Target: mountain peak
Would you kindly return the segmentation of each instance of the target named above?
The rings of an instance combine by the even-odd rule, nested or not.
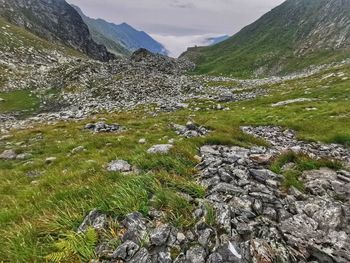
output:
[[[114,57],[112,54],[108,53],[105,47],[94,42],[92,39],[88,29],[76,10],[73,8],[64,0],[50,1],[52,0],[34,0],[30,1],[18,0],[2,0],[2,7],[0,10],[0,16],[4,17],[10,22],[26,29],[47,40],[60,42],[72,47],[90,56],[95,59],[106,61],[111,59]]]
[[[108,47],[111,47],[111,42],[118,46],[118,50],[112,48],[110,51],[122,54],[131,53],[141,48],[144,48],[154,53],[157,53],[165,55],[167,54],[166,50],[163,45],[158,42],[145,32],[144,31],[140,31],[134,28],[126,22],[119,24],[112,23],[99,18],[100,19],[94,19],[84,15],[80,10],[80,14],[92,33],[92,35],[95,41]]]

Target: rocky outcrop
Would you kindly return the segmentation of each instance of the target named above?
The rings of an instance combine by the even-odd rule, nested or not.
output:
[[[96,44],[93,40],[86,25],[76,10],[72,7],[64,0],[34,0],[30,1],[24,0],[0,0],[0,16],[4,17],[12,23],[19,26],[23,27],[42,38],[53,41],[57,41],[65,44],[79,51],[84,53],[97,60],[106,61],[113,59],[113,55],[107,52],[107,50],[104,46]]]
[[[297,140],[295,131],[288,129],[283,129],[282,127],[266,126],[262,126],[254,127],[248,126],[241,128],[243,131],[251,135],[262,138],[268,141],[272,145],[270,151],[276,154],[281,152],[292,151],[296,153],[301,153],[306,154],[315,159],[328,158],[339,160],[344,162],[348,165],[350,165],[350,150],[342,145],[336,144],[328,144],[313,142],[306,142]]]
[[[282,190],[283,176],[270,171],[267,165],[276,152],[276,148],[255,147],[249,148],[207,145],[200,147],[201,163],[197,165],[199,183],[206,187],[205,199],[188,199],[194,205],[193,216],[195,223],[187,229],[179,229],[164,222],[164,212],[155,210],[151,208],[147,216],[136,212],[126,215],[119,224],[121,228],[121,244],[114,248],[110,245],[114,240],[100,240],[95,252],[99,259],[94,262],[130,262],[205,263],[276,263],[303,263],[310,262],[327,263],[332,262],[343,263],[350,262],[350,173],[346,171],[334,171],[326,168],[303,172],[301,179],[305,185],[303,193],[294,187]],[[93,210],[86,217],[78,231],[92,226],[98,231],[104,231],[102,225],[108,225],[107,221],[116,219],[105,217],[103,213]]]

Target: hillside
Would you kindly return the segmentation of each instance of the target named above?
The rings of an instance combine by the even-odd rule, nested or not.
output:
[[[0,16],[0,262],[37,263],[232,263],[350,263],[350,59],[315,67],[284,76],[247,79],[219,76],[187,74],[195,69],[195,65],[184,57],[177,59],[139,49],[130,56],[106,61],[98,61],[79,51],[77,47],[57,39],[45,38],[22,25],[18,26]],[[312,43],[312,47],[332,46],[322,61],[340,57],[340,50],[347,51],[347,33],[340,39],[330,37]],[[50,10],[39,16],[48,21],[49,34],[66,31],[66,26],[75,32],[76,26],[63,24]],[[14,12],[21,22],[27,4],[44,2],[53,8],[63,0],[23,0]],[[315,51],[302,45],[298,49],[304,57]],[[63,11],[58,17],[69,15]]]
[[[112,52],[116,54],[126,54],[131,53],[141,48],[146,49],[153,53],[166,55],[167,52],[163,45],[158,42],[146,33],[142,31],[137,30],[128,24],[124,23],[117,25],[113,23],[108,22],[102,19],[95,19],[88,17],[83,13],[79,7],[73,6],[79,13],[89,28],[93,38],[96,42],[104,45]],[[115,43],[114,46],[111,46],[111,42]]]
[[[319,0],[315,1],[303,0],[288,0],[282,4],[266,14],[252,24],[246,27],[229,39],[217,45],[210,47],[190,48],[183,56],[189,58],[197,64],[197,73],[221,74],[244,77],[274,75],[297,71],[314,64],[321,64],[339,60],[350,56],[350,0]]]
[[[108,52],[105,47],[94,42],[87,27],[78,13],[64,0],[58,0],[54,1],[48,0],[35,0],[31,1],[21,0],[4,0],[0,2],[0,16],[6,19],[12,23],[25,29],[47,40],[62,43],[88,55],[93,58],[103,61],[107,61],[113,58],[113,55]]]

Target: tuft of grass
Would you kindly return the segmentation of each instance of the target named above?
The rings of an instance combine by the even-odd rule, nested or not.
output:
[[[291,170],[284,172],[284,177],[282,185],[285,190],[287,190],[292,187],[294,187],[299,190],[302,191],[304,191],[304,185],[303,183],[299,178],[301,174],[301,172],[299,171]]]
[[[165,212],[166,214],[166,220],[174,226],[178,228],[183,229],[187,228],[194,224],[194,220],[192,215],[193,207],[187,200],[176,193],[170,190],[166,189],[158,189],[155,193],[152,205],[156,208]]]
[[[215,226],[216,222],[216,214],[215,210],[211,204],[210,203],[205,203],[205,205],[204,203],[206,212],[205,217],[205,222],[210,226]]]
[[[276,173],[282,173],[282,167],[288,163],[292,163],[296,166],[292,169],[302,172],[303,171],[317,169],[324,167],[329,168],[333,170],[339,170],[343,168],[342,162],[336,160],[324,159],[315,160],[304,154],[298,154],[291,151],[286,152],[280,155],[274,160],[270,166],[270,169]]]
[[[143,175],[145,176],[126,178],[120,177],[121,180],[116,188],[112,197],[102,203],[101,208],[104,211],[111,212],[118,217],[121,218],[130,213],[137,211],[145,215],[147,215],[150,206],[149,202],[149,198],[152,194],[155,188],[155,182],[153,178],[149,176]]]
[[[344,146],[350,147],[350,135],[346,135],[340,134],[341,135],[336,135],[331,139],[331,143],[332,142],[339,144],[346,145]]]

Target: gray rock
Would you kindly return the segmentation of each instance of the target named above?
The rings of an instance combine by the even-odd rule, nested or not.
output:
[[[125,261],[127,261],[131,259],[138,251],[140,248],[137,244],[131,241],[126,241],[117,248],[113,253],[112,258],[115,259],[121,259]]]
[[[148,149],[147,152],[147,153],[152,154],[167,154],[173,146],[172,144],[158,144],[160,145],[155,145]]]
[[[96,209],[94,209],[87,215],[82,223],[78,228],[77,232],[80,233],[84,232],[90,227],[91,227],[97,230],[101,230],[105,228],[107,224],[107,216]]]
[[[12,160],[16,159],[17,155],[15,151],[13,150],[6,150],[0,154],[0,159],[7,160]]]
[[[77,147],[73,149],[72,148],[71,154],[75,154],[80,153],[86,150],[83,146],[79,146]]]
[[[186,254],[186,259],[188,263],[201,263],[205,262],[206,257],[206,253],[203,247],[199,246],[196,246],[189,249]]]
[[[129,263],[150,263],[150,259],[149,254],[146,248],[141,248],[134,256],[132,259],[127,261]]]
[[[28,153],[21,153],[23,154],[18,154],[16,157],[17,160],[26,160],[32,158],[32,154]]]
[[[150,233],[150,237],[151,245],[160,246],[164,245],[166,243],[170,233],[171,228],[167,225],[161,225],[156,228]]]
[[[121,173],[131,172],[132,170],[132,166],[127,162],[123,160],[115,160],[108,163],[107,167],[107,171],[114,172],[123,172]]]

